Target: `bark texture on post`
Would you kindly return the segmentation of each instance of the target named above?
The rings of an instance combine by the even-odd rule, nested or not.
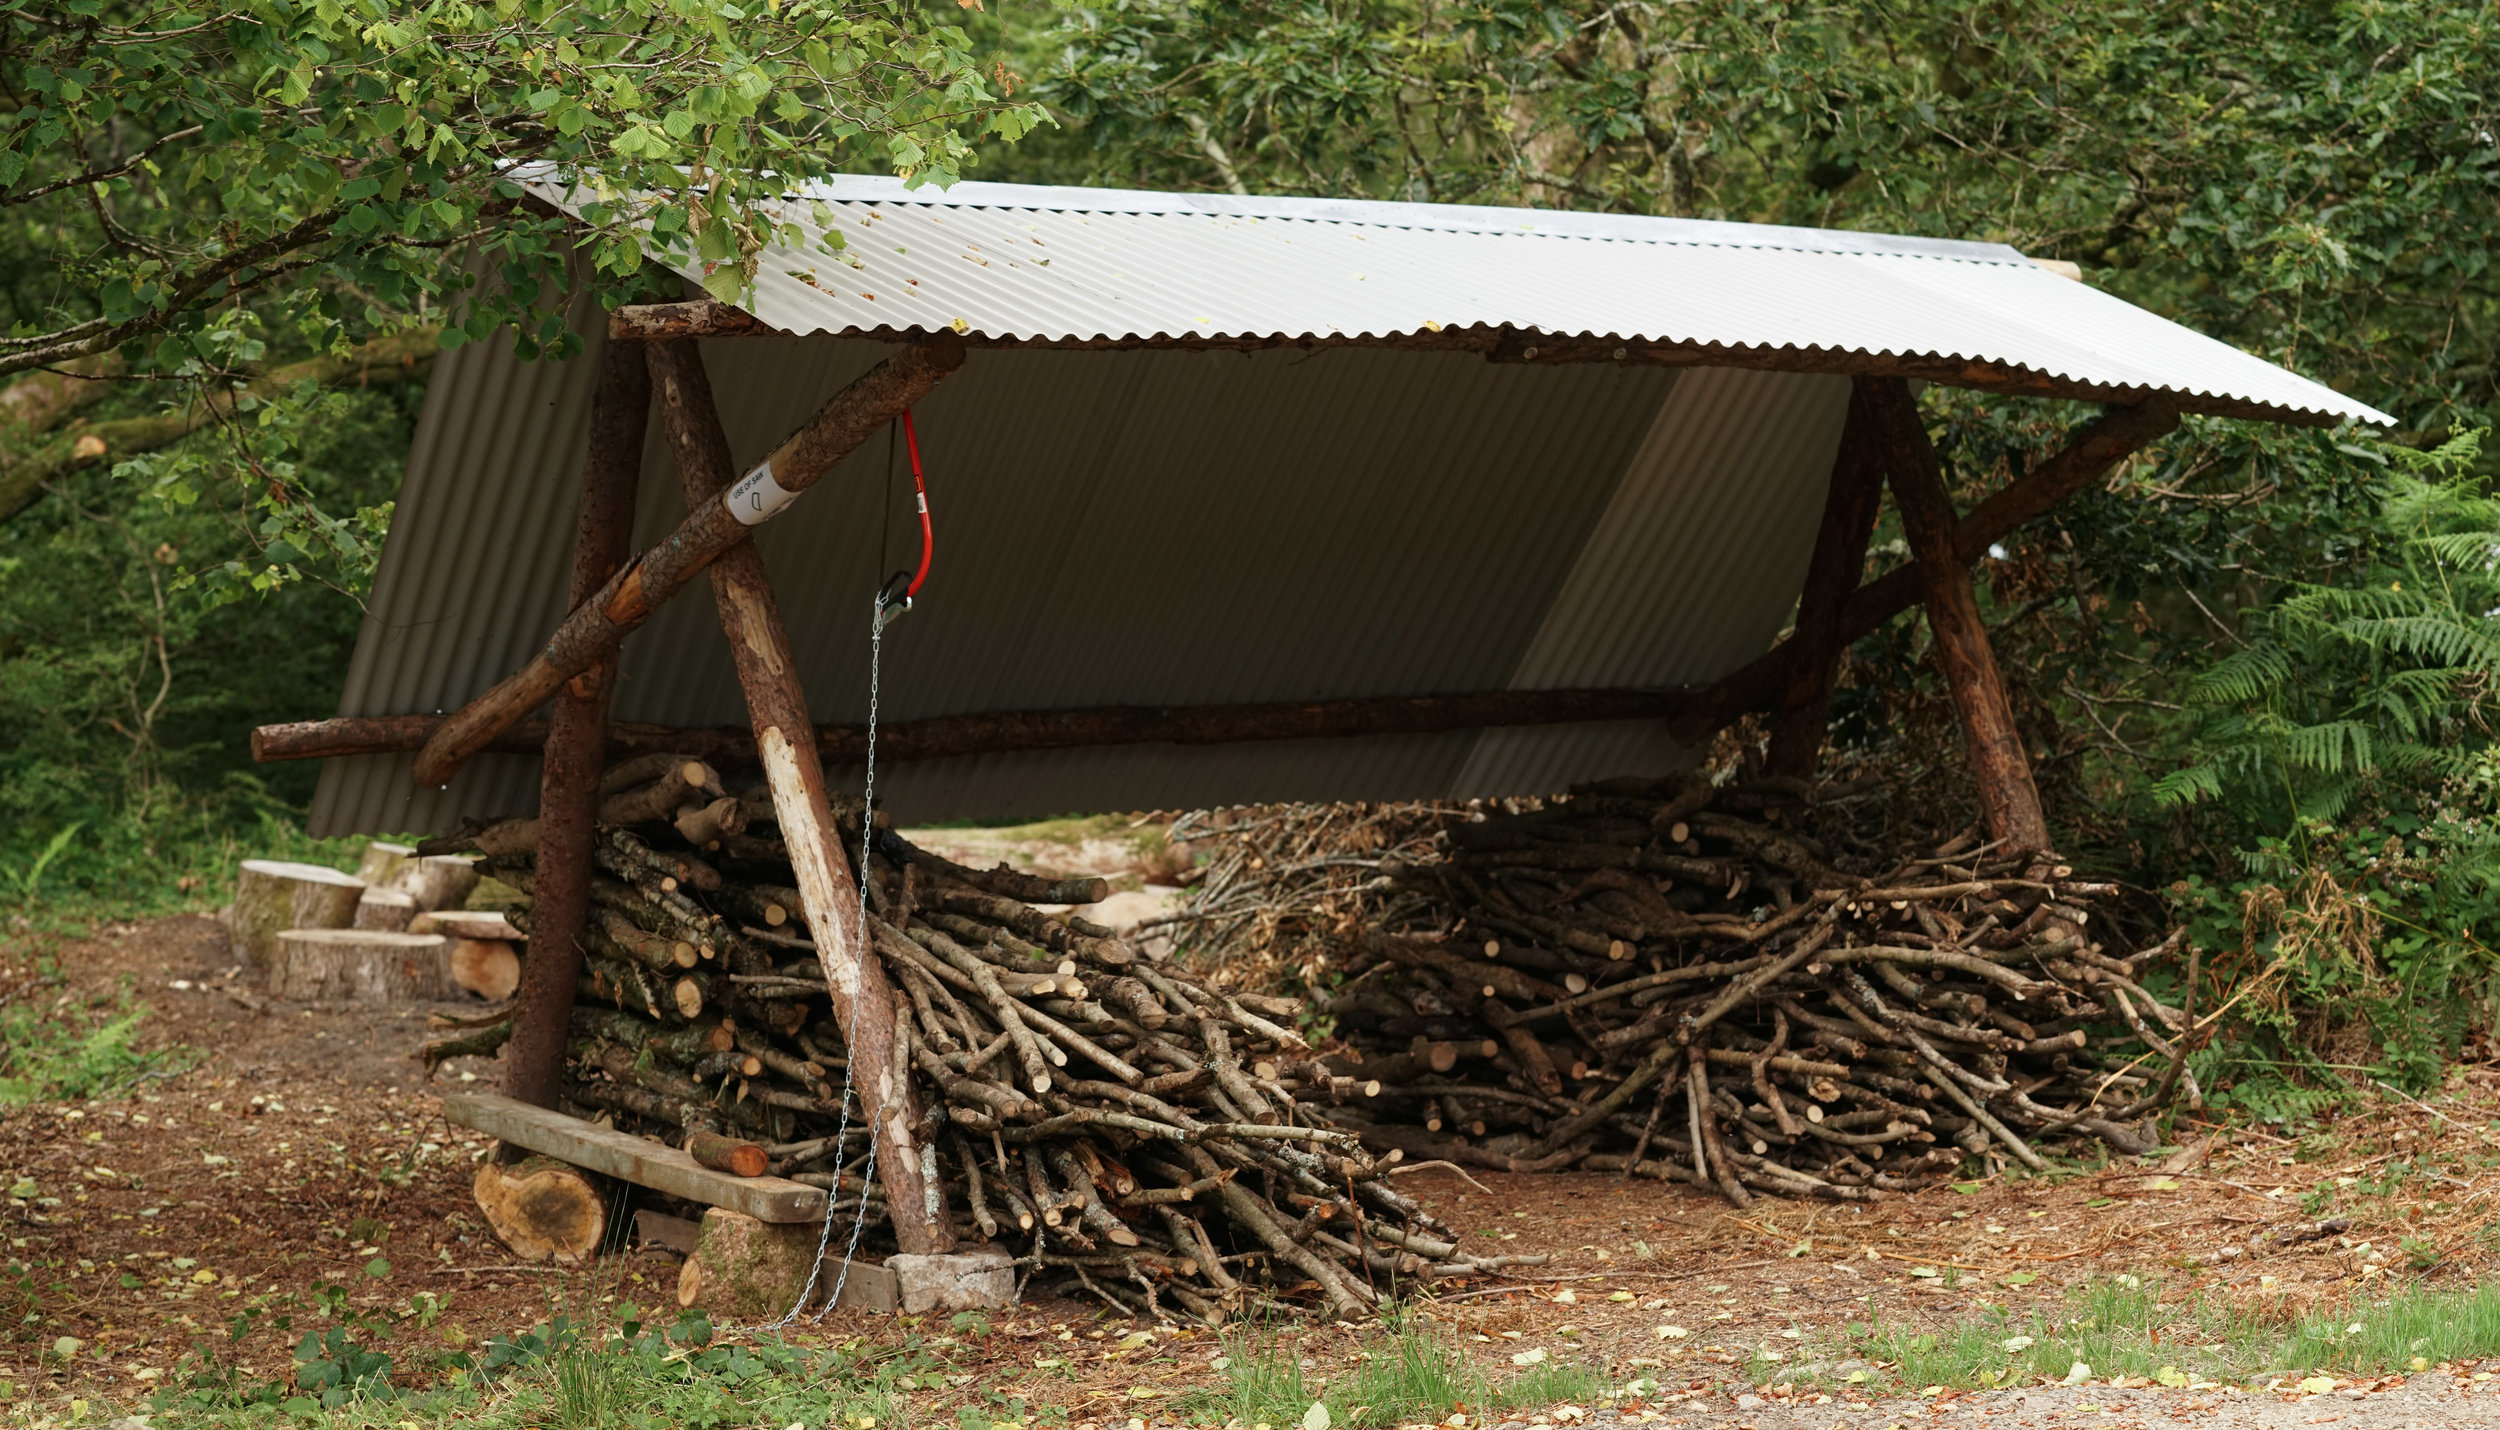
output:
[[[1966,559],[1955,547],[1955,515],[1914,398],[1903,379],[1882,379],[1871,390],[1887,470],[1911,551],[1917,560],[1923,598],[1939,658],[1959,714],[1991,836],[2022,850],[2040,851],[2050,848],[2044,813],[2020,735],[1976,600]]]
[[[470,758],[573,679],[616,650],[624,638],[722,554],[747,542],[753,525],[768,518],[963,363],[963,344],[953,332],[941,332],[882,362],[835,395],[743,482],[735,503],[728,488],[692,508],[680,526],[575,605],[544,648],[527,666],[454,712],[419,751],[414,773],[419,786],[443,785]]]
[[[1842,613],[1863,575],[1867,548],[1880,505],[1883,469],[1870,406],[1872,379],[1855,379],[1828,487],[1827,498],[1789,644],[1793,651],[1786,690],[1772,728],[1768,765],[1773,775],[1810,779],[1816,771],[1826,733],[1837,662],[1847,645],[1842,636]]]
[[[896,1065],[894,995],[879,961],[856,937],[863,925],[856,880],[834,824],[807,705],[761,555],[749,541],[724,553],[710,568],[718,611],[752,718],[758,751],[838,1022],[847,1043],[851,1077],[880,1139],[878,1169],[901,1251],[927,1255],[953,1249],[943,1214],[942,1189],[924,1181],[917,1140],[919,1116],[907,1070]],[[694,341],[682,339],[647,346],[654,390],[689,507],[710,500],[734,480],[732,457]]]
[[[592,843],[615,668],[613,651],[572,680],[557,696],[543,754],[539,826],[539,870],[530,957],[523,965],[513,1034],[504,1057],[506,1095],[541,1107],[554,1105],[580,967],[592,872]],[[636,345],[610,342],[602,355],[579,501],[569,604],[578,607],[603,587],[627,560],[648,421],[650,382],[642,354]]]

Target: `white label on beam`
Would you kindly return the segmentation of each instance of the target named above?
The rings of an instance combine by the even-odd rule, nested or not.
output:
[[[734,484],[726,495],[729,510],[737,521],[744,525],[755,526],[770,520],[796,499],[800,493],[781,487],[774,479],[770,463],[768,459]]]

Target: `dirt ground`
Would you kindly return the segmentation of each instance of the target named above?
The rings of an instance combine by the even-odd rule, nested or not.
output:
[[[2128,1272],[2280,1317],[2368,1296],[2411,1277],[2470,1286],[2500,1255],[2476,1235],[2500,1177],[2500,1075],[2479,1067],[2437,1109],[2409,1103],[2299,1143],[2253,1133],[2198,1141],[2157,1165],[2071,1169],[2056,1178],[1944,1188],[1870,1207],[1761,1201],[1742,1211],[1688,1189],[1587,1174],[1529,1176],[1418,1169],[1400,1183],[1475,1241],[1553,1259],[1519,1281],[1443,1287],[1426,1310],[1492,1363],[1542,1350],[1655,1380],[1619,1412],[1625,1424],[1879,1427],[1960,1417],[2028,1424],[2350,1425],[2500,1424],[2486,1367],[2465,1366],[2318,1393],[2092,1384],[1866,1401],[1817,1390],[1782,1392],[1779,1367],[1838,1385],[1853,1322],[1940,1329],[1982,1311],[2050,1311],[2086,1279]],[[330,1303],[393,1319],[387,1344],[406,1384],[441,1356],[562,1313],[595,1317],[664,1299],[677,1259],[658,1250],[631,1249],[575,1271],[516,1264],[479,1224],[467,1188],[484,1141],[443,1122],[437,1092],[493,1068],[455,1064],[428,1086],[413,1059],[429,1010],[311,1007],[270,1000],[231,959],[215,921],[193,917],[109,928],[51,949],[65,973],[64,1001],[126,986],[151,1009],[144,1036],[190,1051],[121,1099],[1,1113],[0,1404],[24,1410],[78,1396],[126,1406],[181,1375],[203,1347],[253,1377],[284,1379],[294,1343]],[[916,1422],[944,1424],[978,1392],[1009,1390],[1079,1426],[1166,1423],[1138,1408],[1217,1380],[1218,1338],[1204,1331],[1165,1335],[1141,1352],[1117,1349],[1125,1325],[1090,1303],[1022,1305],[947,1351],[959,1371],[912,1402]],[[2379,1178],[2391,1189],[2349,1211],[2350,1223],[2292,1249],[2248,1251],[2255,1234],[2311,1225],[2305,1195]],[[1358,1329],[1317,1324],[1296,1339],[1316,1376],[1358,1353]],[[844,1313],[799,1338],[897,1337],[930,1328]],[[1595,1414],[1563,1406],[1525,1423],[1568,1426]],[[0,953],[0,990],[30,986]],[[1775,1368],[1766,1390],[1743,1377],[1746,1362]]]

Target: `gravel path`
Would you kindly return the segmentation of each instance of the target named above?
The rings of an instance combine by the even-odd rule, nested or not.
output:
[[[1571,1409],[1500,1424],[1491,1430],[1566,1430],[1602,1426],[1617,1430],[1648,1426],[1670,1430],[1904,1430],[1921,1426],[1998,1425],[2017,1427],[2105,1427],[2122,1430],[2179,1424],[2225,1430],[2310,1430],[2314,1427],[2346,1427],[2350,1430],[2398,1430],[2418,1426],[2500,1426],[2500,1381],[2481,1384],[2435,1372],[2355,1384],[2339,1381],[2338,1388],[2317,1393],[2147,1387],[2049,1386],[1867,1402],[1806,1396],[1790,1399],[1717,1389],[1639,1412],[1578,1414]]]

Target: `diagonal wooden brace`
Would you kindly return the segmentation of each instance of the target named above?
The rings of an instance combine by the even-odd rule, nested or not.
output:
[[[1980,502],[1952,528],[1952,547],[1964,564],[1976,560],[1988,547],[2095,481],[2121,460],[2178,427],[2180,409],[2169,397],[2157,394],[2133,406],[2113,408],[2085,428],[2070,445],[2015,482]],[[1669,733],[1682,744],[1695,745],[1749,712],[1774,707],[1789,687],[1793,665],[1802,648],[1785,641],[1716,682],[1690,710],[1669,718]],[[1922,599],[1922,574],[1914,561],[1857,588],[1842,605],[1834,641],[1843,646],[1858,640]]]
[[[941,1188],[924,1176],[918,1137],[919,1118],[908,1069],[896,1064],[894,995],[880,963],[859,936],[865,930],[856,881],[833,820],[806,702],[762,557],[751,543],[741,543],[710,565],[720,619],[747,702],[780,833],[790,856],[809,928],[847,1047],[851,1080],[879,1137],[878,1172],[899,1246],[907,1255],[951,1251]],[[735,469],[695,342],[681,339],[647,346],[654,397],[689,506],[708,501],[729,486]]]
[[[959,336],[943,331],[888,359],[836,394],[758,468],[694,509],[674,533],[624,567],[590,600],[579,603],[529,665],[454,712],[418,752],[414,778],[420,786],[442,785],[494,738],[549,699],[559,687],[616,649],[626,636],[726,551],[746,543],[753,526],[774,515],[870,436],[921,399],[937,382],[960,366],[965,352]]]

